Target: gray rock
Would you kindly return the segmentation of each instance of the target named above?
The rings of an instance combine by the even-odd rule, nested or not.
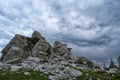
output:
[[[70,57],[71,53],[71,48],[68,48],[67,44],[62,44],[61,42],[57,41],[55,41],[53,47],[53,48],[55,52],[56,53],[61,56],[64,57],[64,58],[69,60],[70,58],[71,60],[71,55]]]
[[[28,72],[24,72],[24,75],[27,76],[32,75]]]
[[[19,58],[14,58],[16,59],[12,59],[10,60],[5,62],[5,64],[17,64],[23,61]]]
[[[58,76],[51,76],[50,74],[49,79],[50,80],[58,80]]]
[[[34,31],[32,35],[32,38],[37,37],[37,38],[41,38],[41,34],[37,31]]]
[[[23,68],[23,66],[18,66],[12,65],[11,68],[10,72],[11,71],[18,71],[18,70]]]
[[[18,58],[22,57],[23,54],[25,58],[26,56],[27,58],[26,54],[29,55],[25,52],[30,52],[28,50],[32,49],[28,46],[31,44],[27,43],[30,41],[30,38],[23,36],[17,34],[16,36],[15,34],[15,36],[9,43],[1,52],[2,54],[1,61],[5,62],[10,60],[13,59],[17,58],[20,57]]]
[[[0,62],[0,69],[2,69],[3,64]]]
[[[26,61],[30,61],[38,63],[40,62],[40,59],[36,57],[28,57],[26,60]]]
[[[86,65],[88,67],[92,69],[94,64],[92,63],[94,62],[92,62],[86,58],[84,57],[80,57],[78,55],[75,62],[78,64]]]
[[[11,64],[3,64],[2,67],[2,69],[10,69],[11,68]]]
[[[77,77],[82,75],[83,74],[79,71],[72,68],[68,68],[70,67],[66,68],[66,72],[69,74],[70,74],[71,77]]]
[[[51,76],[50,74],[49,79],[50,80],[57,80],[53,77],[55,76]]]
[[[2,51],[2,59],[1,59],[4,64],[0,64],[0,67],[3,69],[7,69],[11,68],[11,71],[16,71],[22,68],[25,69],[31,69],[44,72],[44,73],[48,74],[50,73],[54,75],[50,75],[49,78],[51,80],[56,80],[65,78],[73,80],[78,76],[81,76],[82,74],[81,72],[67,66],[77,67],[78,68],[77,64],[81,64],[85,65],[85,63],[88,67],[92,65],[92,62],[90,61],[86,58],[81,58],[75,59],[72,57],[71,48],[68,48],[67,44],[64,44],[56,40],[52,48],[52,46],[51,46],[39,32],[35,31],[32,35],[32,37],[27,37],[19,35],[16,35]],[[25,72],[24,75],[32,75],[28,72]]]
[[[60,71],[59,78],[61,79],[65,79],[70,78],[70,75],[68,74],[63,73],[63,71]]]
[[[39,40],[35,45],[32,50],[32,56],[41,58],[44,54],[44,56],[52,54],[51,50],[52,52],[51,48],[52,50],[52,48],[49,43],[48,44],[45,40],[45,42],[41,42],[41,40]]]
[[[51,45],[47,42],[46,42],[44,37],[42,37],[40,33],[36,31],[34,31],[33,35],[32,33],[32,38],[23,36],[18,34],[16,35],[15,36],[1,52],[2,54],[1,60],[2,62],[6,62],[13,59],[19,58],[23,60],[30,56],[33,56],[41,58],[40,57],[42,53],[42,56],[44,52],[45,53],[44,55],[52,54],[53,52]]]

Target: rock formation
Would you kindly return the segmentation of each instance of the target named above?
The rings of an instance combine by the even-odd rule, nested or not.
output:
[[[80,64],[85,65],[90,68],[92,69],[94,64],[93,63],[93,62],[84,57],[82,57],[78,56],[76,60],[75,59],[76,64]]]
[[[35,31],[34,31],[31,38],[29,37],[27,37],[20,35],[17,34],[1,52],[2,54],[1,61],[4,62],[14,59],[21,59],[21,60],[25,59],[29,56],[38,57],[42,57],[42,55],[49,55],[53,53],[52,51],[52,47],[51,46],[39,32]]]
[[[49,76],[50,78],[50,80],[57,80],[61,78],[74,78],[81,75],[82,73],[79,71],[75,70],[75,69],[70,67],[70,66],[75,67],[81,67],[76,65],[79,65],[77,64],[85,65],[89,68],[92,69],[93,63],[86,58],[82,57],[75,59],[72,56],[72,51],[71,53],[72,48],[68,48],[67,44],[64,44],[58,41],[55,41],[52,47],[39,32],[35,31],[34,31],[32,35],[32,37],[27,37],[17,34],[7,45],[1,52],[2,53],[1,62],[4,64],[0,64],[0,67],[5,68],[9,68],[13,69],[14,66],[15,70],[22,68],[26,68],[30,69],[39,70],[41,71],[49,74],[50,73],[54,74],[54,76]]]
[[[63,44],[58,41],[55,41],[54,44],[53,48],[55,53],[61,56],[63,56],[67,59],[71,59],[71,52],[72,48],[68,48],[67,44]]]

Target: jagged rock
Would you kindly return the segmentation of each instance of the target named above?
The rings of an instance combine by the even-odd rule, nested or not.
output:
[[[40,33],[36,31],[34,31],[32,35],[32,43],[35,45],[39,40],[43,40],[44,42],[44,40]]]
[[[31,44],[30,41],[31,43],[31,38],[19,35],[15,35],[15,36],[9,43],[2,51],[3,55],[2,53],[2,59],[0,59],[4,62],[8,61],[12,59],[19,58],[24,58],[25,60],[26,57],[31,55],[32,42]]]
[[[62,56],[66,59],[71,59],[71,55],[70,57],[71,53],[72,48],[68,48],[67,45],[68,44],[62,44],[61,42],[57,41],[55,41],[53,47],[55,52],[61,56]]]
[[[88,67],[92,69],[94,64],[92,63],[94,62],[92,62],[86,58],[84,57],[80,57],[78,56],[75,62],[78,64],[86,65]]]
[[[5,62],[6,61],[16,58],[20,57],[25,51],[25,48],[28,46],[27,39],[29,39],[24,36],[23,36],[16,34],[18,35],[14,35],[16,36],[9,42],[9,44],[0,52],[3,53],[1,59],[1,60]]]
[[[41,38],[42,37],[40,33],[36,31],[34,31],[32,35],[32,38],[37,37],[37,38]]]
[[[45,42],[41,42],[41,40],[39,40],[33,48],[32,51],[32,56],[36,57],[39,56],[40,58],[40,56],[44,55],[48,55],[50,53],[47,53],[48,50],[50,46],[49,43]],[[45,53],[46,54],[43,54],[41,55],[41,51]]]

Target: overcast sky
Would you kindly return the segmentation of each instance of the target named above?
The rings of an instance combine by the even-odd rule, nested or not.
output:
[[[50,43],[52,43],[56,40],[58,40],[69,44],[69,46],[73,48],[73,54],[87,57],[90,59],[100,61],[106,61],[106,63],[109,59],[117,57],[116,56],[116,52],[120,53],[120,0],[0,0],[0,51],[4,48],[7,43],[12,39],[15,34],[21,34],[27,36],[31,36],[32,32],[35,30],[39,31]]]

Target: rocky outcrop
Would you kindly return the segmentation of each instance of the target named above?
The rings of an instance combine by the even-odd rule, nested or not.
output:
[[[1,52],[2,54],[1,61],[4,62],[11,60],[11,59],[20,58],[23,54],[24,53],[26,52],[28,48],[26,48],[29,44],[28,43],[30,39],[30,38],[23,36],[17,34],[16,36],[15,34],[15,36],[9,43]],[[29,53],[29,52],[28,51],[28,53]]]
[[[66,60],[67,59],[71,59],[71,52],[72,48],[68,48],[67,44],[62,44],[61,42],[57,41],[55,41],[53,47],[55,53],[61,56],[64,56]]]
[[[27,37],[20,35],[17,34],[1,52],[2,54],[1,61],[4,62],[14,59],[18,58],[22,60],[27,58],[28,56],[39,57],[44,56],[42,55],[47,55],[52,54],[52,48],[51,46],[39,32],[35,31],[34,31],[32,35],[32,37]]]
[[[91,69],[93,69],[94,65],[92,61],[88,60],[87,58],[78,56],[75,61],[77,65],[78,64],[84,65],[90,68]]]
[[[36,70],[41,71],[47,74],[53,74],[49,76],[49,79],[52,80],[56,80],[65,78],[73,80],[78,76],[81,76],[82,74],[81,72],[74,68],[77,68],[82,67],[78,65],[88,65],[85,67],[89,67],[87,68],[92,69],[93,63],[86,58],[82,57],[81,57],[74,59],[71,52],[72,48],[69,48],[67,44],[64,44],[58,41],[55,41],[52,47],[39,32],[35,31],[34,31],[32,35],[32,37],[26,37],[18,34],[16,35],[15,36],[2,51],[2,55],[1,59],[2,63],[0,63],[0,68],[5,69],[11,69],[11,71],[15,71],[22,68],[25,69],[32,69]]]

